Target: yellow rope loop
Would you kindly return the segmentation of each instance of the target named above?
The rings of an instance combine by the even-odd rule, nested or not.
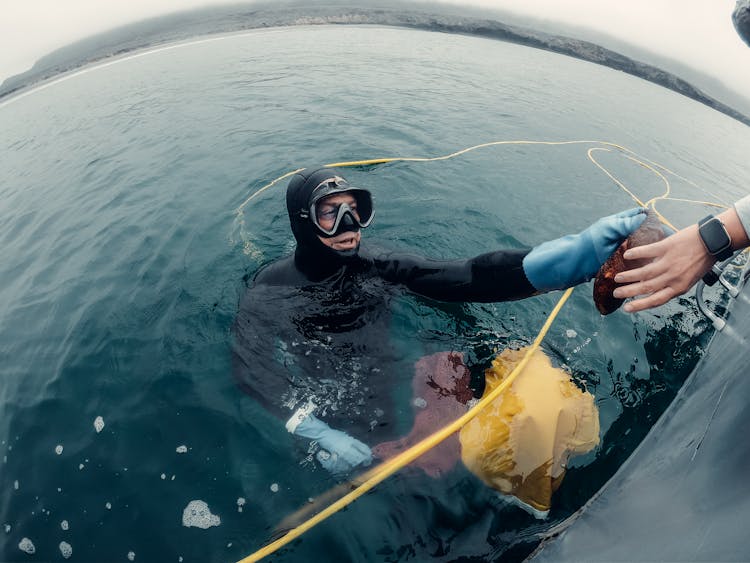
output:
[[[646,204],[640,200],[637,196],[596,160],[591,154],[595,151],[608,151],[611,149],[597,148],[592,148],[587,151],[588,158],[601,170],[617,185],[623,190],[641,207],[646,207]]]
[[[587,152],[588,158],[608,177],[640,206],[652,208],[664,223],[677,230],[655,207],[657,201],[680,201],[727,208],[725,204],[670,198],[671,187],[667,178],[658,169],[683,180],[700,189],[697,185],[682,177],[663,166],[639,156],[628,148],[606,141],[543,141],[519,140],[515,141],[497,141],[480,144],[438,157],[398,157],[338,162],[325,165],[331,167],[367,166],[395,162],[431,162],[449,159],[481,148],[504,145],[560,145],[583,144],[604,145],[590,148]],[[352,483],[353,490],[283,536],[243,559],[238,563],[249,563],[258,561],[280,549],[315,526],[361,497],[391,475],[440,443],[459,430],[508,388],[528,363],[533,353],[537,350],[563,306],[572,293],[573,288],[569,288],[564,293],[548,317],[531,346],[521,361],[501,384],[458,419],[424,439],[410,448],[366,472]],[[649,170],[662,179],[666,189],[663,195],[655,197],[644,203],[626,186],[597,161],[592,154],[596,151],[610,151],[613,147],[633,162]],[[243,202],[237,210],[238,218],[242,216],[245,206],[258,195],[282,180],[302,170],[298,169],[277,178],[254,193]]]
[[[668,174],[680,179],[713,197],[717,200],[722,199],[717,196],[664,166],[639,155],[630,149],[621,145],[606,141],[584,140],[549,141],[527,140],[509,140],[505,141],[494,141],[471,146],[449,154],[435,157],[388,157],[363,160],[338,162],[327,164],[328,167],[342,167],[367,166],[395,162],[431,162],[449,159],[482,148],[506,145],[531,145],[554,146],[584,144],[601,146],[589,150],[588,155],[591,161],[640,205],[645,206],[638,197],[591,156],[591,150],[610,150],[601,147],[610,147],[615,149],[638,164],[651,170],[665,180],[669,191],[669,182],[655,169],[659,168]],[[238,215],[242,215],[247,204],[259,195],[282,180],[304,169],[300,168],[285,174],[273,180],[249,196],[236,210]],[[718,204],[714,203],[709,205],[728,207],[726,203]]]

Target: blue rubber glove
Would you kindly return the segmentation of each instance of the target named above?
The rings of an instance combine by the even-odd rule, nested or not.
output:
[[[546,242],[534,248],[523,260],[523,268],[528,280],[538,291],[547,291],[566,288],[589,280],[596,275],[601,266],[626,238],[639,227],[646,217],[645,208],[635,208],[600,219],[584,231],[576,235],[570,235],[551,241]]]
[[[342,431],[332,429],[325,423],[312,414],[304,414],[303,417],[297,416],[293,423],[291,418],[286,427],[294,434],[308,439],[317,441],[322,449],[317,455],[317,459],[326,470],[335,475],[346,473],[360,465],[369,465],[372,461],[372,451],[367,445]]]

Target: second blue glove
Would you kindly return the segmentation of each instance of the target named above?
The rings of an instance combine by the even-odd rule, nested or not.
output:
[[[295,434],[312,440],[316,440],[322,449],[317,455],[317,459],[324,468],[335,475],[346,473],[360,465],[369,465],[372,461],[372,453],[370,448],[365,444],[342,431],[333,429],[324,422],[311,414],[307,414],[299,421],[295,421],[292,427],[288,424],[287,428]]]

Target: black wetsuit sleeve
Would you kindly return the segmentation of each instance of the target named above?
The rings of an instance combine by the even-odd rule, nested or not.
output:
[[[285,325],[278,325],[276,330],[270,330],[274,316],[273,304],[267,300],[267,286],[255,285],[248,290],[241,301],[236,319],[231,329],[232,361],[232,371],[235,382],[242,390],[283,422],[288,419],[296,404],[284,404],[289,395],[291,375],[297,366],[286,342],[291,341]]]
[[[385,279],[394,283],[403,284],[415,293],[438,300],[452,302],[491,302],[520,299],[534,295],[538,292],[527,279],[522,266],[523,259],[530,250],[504,250],[487,253],[469,259],[446,261],[431,260],[417,255],[394,253],[381,253],[374,255],[372,259],[375,270]]]

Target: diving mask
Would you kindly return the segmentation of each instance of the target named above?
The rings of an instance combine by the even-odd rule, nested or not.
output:
[[[313,223],[323,236],[332,237],[347,231],[356,231],[369,225],[374,217],[373,203],[371,193],[367,190],[351,186],[345,179],[335,176],[320,183],[311,193],[309,210],[301,213],[301,217],[309,217]],[[353,203],[325,201],[329,198],[327,197],[339,193],[349,193],[354,199]]]

